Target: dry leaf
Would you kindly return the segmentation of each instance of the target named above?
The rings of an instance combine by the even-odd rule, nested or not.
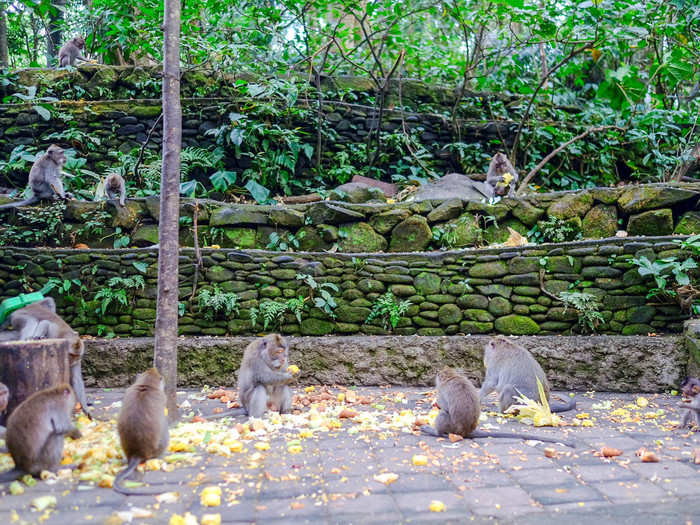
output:
[[[612,447],[608,447],[606,446],[601,449],[601,455],[604,457],[613,457],[620,456],[623,452],[620,450]]]
[[[507,228],[509,232],[509,238],[505,241],[504,246],[511,247],[524,246],[528,244],[528,239],[510,227]]]
[[[653,451],[649,451],[643,448],[642,448],[637,451],[637,455],[640,457],[642,462],[647,463],[654,463],[659,462],[659,458]]]
[[[341,419],[346,418],[350,419],[359,416],[358,412],[348,409],[343,409],[339,414],[339,418]]]
[[[449,433],[448,436],[449,441],[453,443],[461,441],[465,438],[461,435]]]

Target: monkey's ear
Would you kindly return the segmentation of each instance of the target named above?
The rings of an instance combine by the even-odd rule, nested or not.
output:
[[[700,387],[696,385],[694,385],[691,390],[695,394],[700,394]]]

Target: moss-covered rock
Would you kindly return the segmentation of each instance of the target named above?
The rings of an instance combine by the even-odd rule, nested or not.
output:
[[[518,200],[516,205],[512,210],[512,214],[525,225],[532,226],[543,216],[545,212],[543,209],[536,207],[524,200]]]
[[[365,217],[362,213],[329,203],[325,201],[321,201],[313,204],[308,210],[306,214],[310,219],[313,224],[340,224],[361,220]]]
[[[550,256],[546,262],[546,270],[553,273],[577,273],[581,271],[581,259],[568,256]]]
[[[270,221],[274,224],[282,226],[301,226],[304,221],[304,214],[300,211],[291,208],[283,207],[275,207],[269,212]]]
[[[383,293],[385,290],[385,285],[380,281],[372,279],[361,279],[357,284],[357,286],[362,292],[367,293]]]
[[[673,217],[671,209],[660,209],[658,210],[653,210],[634,215],[629,218],[627,229],[629,235],[651,236],[666,235],[673,233]]]
[[[462,313],[459,307],[453,304],[443,304],[438,311],[438,319],[441,325],[449,325],[459,323],[462,319]]]
[[[539,257],[525,257],[519,256],[511,259],[508,263],[508,271],[512,274],[520,274],[540,271]]]
[[[357,252],[381,252],[386,250],[388,242],[382,235],[379,235],[367,222],[356,222],[341,226],[338,231],[340,248],[344,252],[356,253]]]
[[[469,334],[478,334],[489,333],[493,331],[494,325],[492,322],[465,321],[462,321],[459,326],[460,331]]]
[[[299,248],[301,251],[318,252],[326,250],[331,247],[331,243],[323,239],[318,229],[312,226],[304,226],[297,232],[296,237],[299,243]]]
[[[158,244],[159,233],[158,229],[158,225],[152,224],[148,224],[140,227],[134,231],[131,237],[131,243],[136,246],[140,247],[153,245],[154,244]]]
[[[399,209],[394,209],[381,213],[372,216],[369,222],[375,231],[381,234],[385,234],[389,232],[399,223],[405,220],[411,215],[411,211],[406,208],[397,208]]]
[[[424,296],[439,293],[441,289],[442,278],[436,274],[428,272],[421,272],[414,278],[414,285],[419,294]]]
[[[356,323],[363,324],[371,312],[370,308],[360,307],[355,307],[347,305],[339,305],[334,311],[339,322]]]
[[[424,251],[432,239],[432,232],[425,217],[413,215],[395,226],[391,234],[390,251],[395,252],[409,252]]]
[[[476,217],[470,213],[463,213],[460,217],[453,219],[438,227],[443,231],[443,246],[450,248],[470,246],[481,244],[483,233]]]
[[[629,324],[624,326],[622,330],[622,335],[646,335],[652,333],[656,331],[653,327],[647,324]]]
[[[224,235],[225,238],[231,246],[245,249],[254,248],[256,247],[257,230],[251,228],[235,227],[232,228],[228,227],[223,229]]]
[[[466,320],[482,322],[491,322],[494,320],[494,316],[486,310],[472,309],[466,309],[464,312],[464,317]]]
[[[469,309],[470,308],[480,309],[484,310],[488,308],[489,300],[486,296],[482,295],[472,294],[467,294],[459,297],[456,302],[461,308]]]
[[[230,270],[221,266],[216,265],[207,269],[206,276],[209,281],[217,283],[232,280],[234,277],[234,273]]]
[[[583,217],[589,211],[593,204],[593,198],[588,191],[571,193],[559,199],[550,205],[548,209],[548,215],[556,217],[560,219],[568,219],[574,217]]]
[[[484,241],[488,244],[501,244],[507,241],[511,234],[509,228],[526,237],[529,230],[527,226],[518,220],[510,218],[503,221],[499,221],[495,224],[491,223],[487,226],[483,233]]]
[[[493,261],[482,263],[475,263],[469,270],[469,276],[476,278],[491,278],[504,276],[508,273],[507,262],[498,260],[500,261]]]
[[[635,213],[640,211],[664,207],[681,202],[697,198],[699,194],[694,191],[683,189],[670,187],[666,185],[661,185],[657,186],[636,186],[625,189],[618,200],[618,204],[624,213]]]
[[[301,328],[301,335],[318,336],[326,335],[333,332],[334,328],[334,323],[327,320],[311,318],[302,319]]]
[[[500,333],[508,335],[532,335],[537,334],[541,330],[538,324],[530,318],[525,316],[512,314],[504,317],[497,318],[494,324],[495,329]]]
[[[454,198],[456,199],[450,199],[443,202],[431,211],[427,216],[428,221],[432,223],[446,221],[458,217],[463,209],[463,204],[461,199]]]
[[[209,221],[211,226],[222,226],[231,225],[250,224],[263,225],[268,224],[268,216],[260,211],[256,211],[253,207],[223,206],[213,210]]]
[[[339,186],[332,190],[329,195],[332,200],[343,201],[353,203],[363,203],[374,200],[385,201],[386,197],[384,193],[381,189],[359,182],[351,182]]]
[[[490,313],[497,317],[505,316],[512,312],[512,306],[510,302],[506,299],[502,297],[498,296],[491,299],[489,303],[488,310]]]
[[[683,235],[698,234],[700,233],[700,212],[690,211],[684,214],[674,229],[674,233]]]
[[[608,205],[600,204],[593,207],[585,216],[582,223],[582,231],[584,238],[601,238],[614,237],[618,227],[617,221],[618,219],[616,205]]]

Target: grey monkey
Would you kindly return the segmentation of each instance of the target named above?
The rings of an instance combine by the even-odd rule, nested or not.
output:
[[[118,199],[119,205],[124,207],[125,203],[126,191],[124,178],[118,174],[111,174],[105,178],[104,185],[105,193],[109,199]]]
[[[508,158],[504,153],[499,152],[494,155],[491,161],[489,167],[486,177],[486,184],[492,187],[495,195],[511,197],[515,197],[515,191],[519,178],[518,172],[515,169]],[[505,173],[510,173],[512,178],[507,184],[504,178]]]
[[[90,61],[87,58],[83,57],[81,53],[85,46],[85,40],[81,35],[77,35],[67,42],[60,48],[58,56],[58,63],[60,68],[67,67],[68,65],[75,66],[76,59],[86,62]]]

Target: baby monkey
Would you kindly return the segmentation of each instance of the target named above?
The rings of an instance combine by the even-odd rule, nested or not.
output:
[[[9,417],[7,423],[6,441],[7,447],[15,463],[15,468],[0,475],[0,482],[12,481],[26,474],[38,477],[42,470],[56,471],[61,465],[65,435],[75,439],[82,437],[80,431],[72,424],[71,417],[75,399],[72,388],[67,384],[60,385],[36,392],[18,405]]]
[[[14,208],[34,204],[40,200],[62,198],[64,201],[73,197],[70,193],[65,192],[61,178],[62,174],[62,168],[67,160],[63,149],[56,145],[50,145],[46,152],[35,161],[30,171],[28,179],[28,185],[34,195],[22,201],[0,205],[0,209]]]
[[[106,177],[104,183],[104,189],[106,194],[109,199],[118,199],[119,205],[124,208],[126,193],[125,182],[122,176],[115,173]]]
[[[75,66],[75,63],[78,59],[84,62],[88,62],[90,61],[81,54],[85,47],[85,39],[79,35],[76,36],[64,44],[59,51],[58,58],[59,68],[63,68],[69,66]]]
[[[570,447],[575,447],[570,443],[559,439],[526,434],[503,432],[490,432],[476,431],[479,422],[480,412],[480,405],[478,392],[469,379],[461,375],[449,367],[444,367],[436,377],[436,384],[438,396],[438,404],[440,411],[435,421],[434,428],[424,424],[420,429],[422,433],[436,437],[446,437],[450,434],[455,434],[468,438],[504,437],[564,444]]]
[[[287,371],[288,363],[288,343],[280,334],[269,334],[253,341],[246,347],[238,374],[238,389],[241,408],[210,416],[209,419],[242,415],[259,418],[263,416],[267,408],[278,411],[282,414],[290,412],[292,401],[292,392],[288,385],[294,377]]]
[[[680,428],[692,428],[692,421],[695,425],[695,430],[700,431],[700,379],[694,377],[690,377],[685,379],[681,386],[681,392],[685,402],[679,406],[685,410]]]
[[[122,448],[127,458],[127,467],[116,476],[113,487],[116,492],[128,495],[142,495],[157,494],[164,491],[152,490],[133,490],[125,488],[122,483],[124,479],[128,479],[141,462],[160,456],[167,448],[169,441],[169,436],[163,378],[155,368],[151,368],[140,375],[133,385],[129,387],[125,393],[118,419],[118,431]]]
[[[507,197],[514,197],[516,188],[519,178],[518,174],[508,158],[504,153],[499,152],[494,155],[491,161],[489,167],[486,177],[486,183],[493,188],[494,194],[500,196],[507,195]]]
[[[490,340],[484,348],[484,362],[486,369],[485,377],[478,396],[483,400],[491,392],[495,390],[499,393],[499,404],[501,412],[505,412],[510,406],[516,402],[515,396],[522,395],[536,401],[540,399],[536,380],[541,382],[548,402],[550,398],[550,385],[542,368],[527,349],[508,338],[500,335]],[[550,403],[551,412],[562,412],[575,409],[577,403],[573,399],[566,403]]]

